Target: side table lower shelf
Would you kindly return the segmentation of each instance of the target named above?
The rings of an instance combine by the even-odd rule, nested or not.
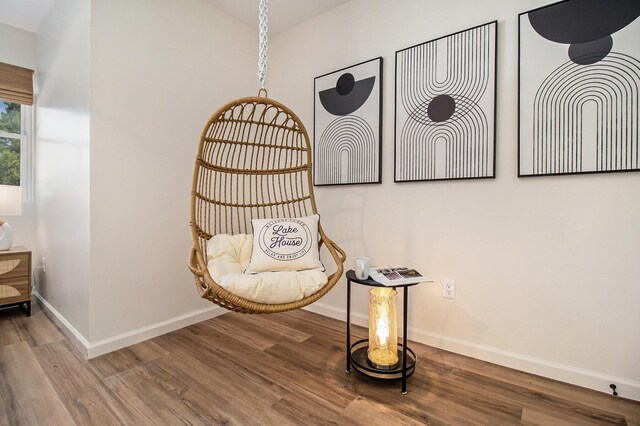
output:
[[[379,379],[388,379],[390,380],[403,378],[402,351],[402,344],[399,344],[398,355],[399,362],[387,368],[375,367],[368,360],[368,339],[362,339],[352,344],[350,352],[350,365],[358,372],[367,376]],[[407,346],[407,354],[406,377],[410,377],[415,372],[416,357],[415,353]]]

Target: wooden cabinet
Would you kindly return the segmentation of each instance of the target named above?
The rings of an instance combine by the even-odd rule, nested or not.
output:
[[[28,316],[31,315],[31,260],[32,255],[31,251],[23,247],[12,247],[10,250],[0,251],[0,307],[13,306],[23,306]]]

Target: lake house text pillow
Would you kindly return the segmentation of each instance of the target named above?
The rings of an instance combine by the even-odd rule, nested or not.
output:
[[[319,257],[318,244],[318,229],[319,215],[315,214],[307,217],[293,218],[252,219],[253,231],[253,245],[251,259],[245,273],[255,273],[271,271],[284,271],[316,269],[320,268],[324,269]]]

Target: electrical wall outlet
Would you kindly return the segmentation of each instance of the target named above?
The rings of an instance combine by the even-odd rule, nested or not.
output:
[[[44,273],[46,273],[46,259],[43,255],[43,257],[41,257],[41,261],[42,271]]]
[[[443,281],[443,296],[444,298],[455,299],[456,297],[456,281],[453,279],[446,279],[446,277]]]

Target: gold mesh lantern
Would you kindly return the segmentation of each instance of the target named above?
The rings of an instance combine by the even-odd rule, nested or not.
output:
[[[390,367],[398,362],[397,349],[397,329],[396,306],[396,300],[397,290],[390,288],[375,288],[370,290],[369,315],[369,337],[368,360],[376,367],[381,368]]]

